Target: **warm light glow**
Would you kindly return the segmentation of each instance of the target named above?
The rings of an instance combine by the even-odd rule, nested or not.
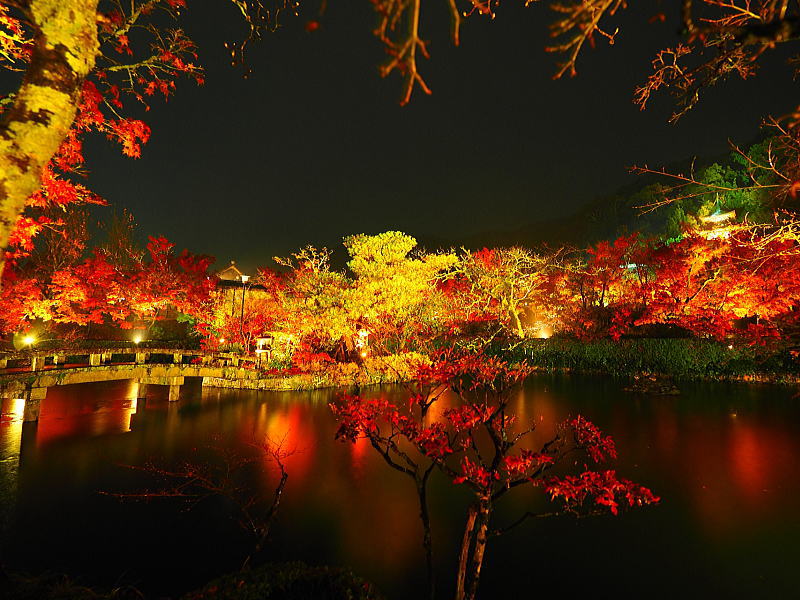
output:
[[[368,344],[368,337],[371,333],[365,329],[360,329],[357,333],[357,337],[354,342],[355,348],[358,349],[363,349],[360,356],[365,357],[366,355],[366,348]]]
[[[138,344],[142,341],[142,336],[137,334],[132,338],[133,343]]]
[[[532,328],[533,334],[536,338],[542,339],[546,339],[550,338],[553,334],[553,328],[552,326],[542,322],[535,322]]]
[[[367,352],[366,350],[365,350],[361,352],[360,355],[362,358],[366,358],[368,353]]]
[[[733,344],[729,344],[731,345],[728,345],[728,349],[731,350],[734,348]]]
[[[23,343],[30,346],[36,342],[36,338],[32,335],[28,335],[23,338]]]
[[[16,398],[11,400],[11,404],[9,414],[12,421],[21,421],[23,417],[24,413],[25,405],[25,398]]]
[[[224,344],[226,340],[224,339],[226,338],[219,338],[219,342],[220,344]]]
[[[242,274],[240,277],[243,284],[248,282],[247,281],[250,279],[250,276]]]
[[[701,236],[708,240],[721,239],[726,239],[730,237],[731,231],[731,227],[719,227],[706,231],[701,232]]]
[[[701,236],[708,240],[721,239],[726,239],[730,237],[732,226],[735,222],[736,215],[735,211],[731,211],[724,213],[718,211],[710,215],[699,217],[700,221],[706,225],[711,225],[711,228],[700,232]]]
[[[715,223],[713,224],[724,222],[728,220],[734,219],[736,215],[736,211],[730,211],[725,213],[717,212],[713,214],[706,216],[700,217],[700,220],[705,223]]]

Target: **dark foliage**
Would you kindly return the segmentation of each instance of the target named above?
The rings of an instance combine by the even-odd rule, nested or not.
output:
[[[271,564],[224,576],[209,583],[200,590],[185,595],[181,600],[382,600],[383,596],[370,584],[346,569],[323,566],[310,566],[300,562]]]

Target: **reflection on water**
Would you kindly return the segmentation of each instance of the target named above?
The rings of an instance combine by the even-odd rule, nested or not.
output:
[[[286,461],[289,479],[270,547],[271,558],[350,566],[382,587],[393,599],[418,597],[424,580],[416,499],[409,479],[388,469],[364,441],[348,445],[333,440],[336,427],[328,408],[336,392],[272,393],[204,389],[187,383],[180,402],[168,403],[165,388],[151,387],[151,398],[137,402],[135,384],[114,383],[52,388],[42,406],[40,423],[21,425],[21,405],[6,405],[3,412],[12,415],[0,423],[0,472],[4,515],[16,506],[3,542],[4,560],[27,570],[60,569],[106,585],[133,583],[145,589],[177,593],[238,565],[245,552],[244,541],[221,504],[202,503],[190,512],[169,501],[140,504],[122,503],[97,492],[137,490],[153,482],[127,466],[153,461],[164,465],[197,458],[199,449],[218,444],[248,454],[267,438],[292,452]],[[685,384],[680,397],[660,398],[623,394],[620,382],[600,378],[536,376],[512,402],[521,421],[538,423],[532,445],[550,438],[558,421],[580,412],[616,438],[621,458],[616,467],[622,475],[648,485],[665,500],[661,506],[618,518],[538,521],[490,542],[482,597],[561,593],[568,580],[571,592],[620,597],[750,597],[795,595],[794,565],[800,554],[800,516],[796,508],[800,482],[800,408],[787,387]],[[467,494],[442,478],[434,480],[431,500],[443,591],[447,598]],[[509,522],[532,504],[542,502],[535,489],[512,494],[498,508],[498,524]],[[268,494],[278,478],[273,464],[266,459],[251,485]],[[401,396],[400,389],[375,392]]]
[[[0,400],[0,453],[0,531],[6,527],[11,517],[17,493],[17,485],[23,428],[23,418],[25,401],[21,398],[15,399],[5,398]]]

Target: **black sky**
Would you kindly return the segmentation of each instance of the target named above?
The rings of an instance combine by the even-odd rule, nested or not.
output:
[[[333,0],[319,30],[309,35],[302,29],[309,12],[250,49],[249,60],[254,74],[248,79],[230,65],[223,43],[243,36],[242,22],[226,2],[195,2],[183,16],[183,26],[199,46],[207,74],[203,88],[184,81],[168,104],[157,103],[145,117],[154,132],[140,160],[125,159],[111,143],[95,140],[87,148],[92,187],[116,206],[130,208],[144,233],[163,234],[182,247],[216,256],[220,266],[235,258],[250,268],[308,243],[333,244],[346,234],[397,229],[422,237],[454,238],[489,230],[511,229],[542,219],[570,214],[584,203],[632,181],[625,167],[636,163],[656,166],[693,156],[717,156],[726,151],[728,138],[745,144],[756,137],[761,116],[784,113],[796,105],[797,85],[783,59],[772,58],[753,82],[732,81],[707,93],[701,106],[675,126],[667,124],[672,104],[665,95],[643,114],[631,101],[633,87],[644,80],[656,49],[676,42],[675,24],[646,24],[657,9],[653,2],[626,11],[617,43],[584,53],[578,78],[552,81],[556,57],[543,51],[551,13],[543,6],[504,2],[495,20],[471,18],[464,23],[460,49],[448,45],[446,2],[424,2],[423,33],[430,41],[431,59],[420,64],[434,95],[415,94],[410,106],[399,108],[400,82],[396,75],[382,81],[376,72],[384,52],[370,32],[376,20],[367,1]]]

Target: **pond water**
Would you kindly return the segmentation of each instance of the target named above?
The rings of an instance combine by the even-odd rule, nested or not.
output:
[[[176,595],[240,565],[248,548],[229,512],[212,500],[190,506],[171,498],[144,502],[122,501],[101,492],[135,491],[153,483],[148,474],[131,468],[151,462],[164,467],[208,455],[210,446],[254,454],[253,444],[268,436],[295,451],[286,461],[289,479],[266,554],[269,559],[347,566],[374,583],[391,599],[423,597],[424,573],[416,499],[410,480],[388,468],[366,444],[347,444],[334,441],[335,424],[328,407],[337,391],[275,393],[202,389],[197,382],[184,385],[179,403],[166,402],[166,388],[154,388],[152,397],[137,403],[132,383],[118,382],[51,388],[37,424],[24,424],[12,417],[0,424],[0,507],[3,517],[2,561],[28,572],[63,571],[85,583],[109,586],[131,583],[152,594]],[[800,596],[796,573],[800,552],[800,400],[789,386],[682,383],[679,397],[646,397],[622,392],[623,382],[599,377],[540,375],[531,378],[513,403],[521,417],[539,419],[539,439],[545,439],[559,420],[580,413],[616,438],[620,459],[614,464],[620,475],[651,487],[663,500],[661,505],[622,515],[578,520],[565,518],[532,520],[489,543],[481,588],[481,598],[592,594],[597,597],[669,597],[784,598]],[[441,598],[450,597],[467,496],[462,489],[441,478],[434,481],[431,499]],[[542,506],[537,490],[520,489],[499,504],[496,524],[510,523],[530,505]],[[252,488],[269,494],[278,475],[266,459],[252,473]],[[400,396],[400,389],[375,389],[369,392]],[[6,405],[4,412],[18,414],[17,407]]]

